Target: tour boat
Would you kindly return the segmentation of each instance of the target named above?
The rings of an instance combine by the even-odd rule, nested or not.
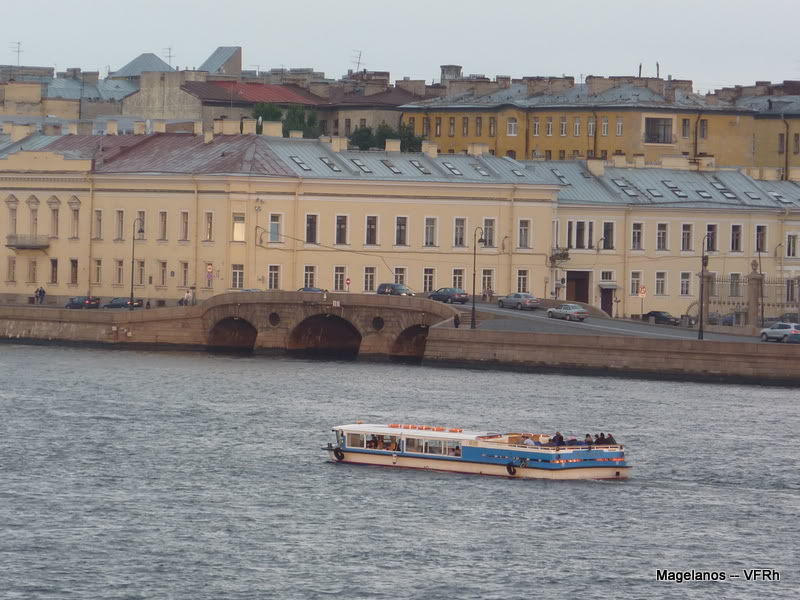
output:
[[[546,434],[467,431],[461,429],[404,424],[367,424],[359,423],[332,427],[336,440],[325,448],[332,462],[350,464],[371,465],[510,477],[514,478],[567,480],[590,479],[621,480],[628,478],[631,467],[626,464],[623,445],[618,443],[607,445],[590,445],[572,440],[556,446]]]

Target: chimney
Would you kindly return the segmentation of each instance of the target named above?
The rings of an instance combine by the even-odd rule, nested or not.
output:
[[[68,135],[77,135],[78,133],[78,127],[77,123],[72,122],[67,124],[67,131]]]
[[[222,126],[223,120],[221,119],[214,119],[213,122],[213,133],[216,135],[222,134],[223,128],[223,124]]]
[[[114,120],[108,120],[106,123],[106,135],[113,135],[115,136],[119,134],[118,121]]]
[[[511,77],[506,75],[496,75],[495,80],[501,89],[508,89],[511,85]]]
[[[52,136],[57,136],[62,135],[62,128],[60,124],[54,123],[44,123],[42,129],[43,135]]]
[[[634,153],[633,158],[634,167],[640,169],[645,167],[645,156],[642,154],[635,154]]]
[[[239,120],[230,120],[226,119],[221,122],[223,135],[239,135],[241,132],[241,124]]]
[[[388,137],[385,141],[385,152],[401,152],[401,140],[397,139],[388,139]]]
[[[487,143],[470,142],[468,145],[467,154],[471,156],[480,156],[489,152],[489,144]]]
[[[622,168],[627,166],[627,159],[625,154],[618,154],[614,153],[611,158],[611,161],[614,167]]]
[[[2,129],[2,133],[5,134],[10,134],[12,130],[13,126],[13,122],[9,121],[5,121],[7,122],[3,122]]]
[[[249,135],[256,135],[256,123],[257,123],[256,119],[246,118],[242,120],[242,134]]]
[[[422,140],[422,153],[431,158],[438,158],[438,152],[437,143],[427,140]]]
[[[27,137],[33,133],[34,129],[34,125],[24,124],[14,124],[11,133],[11,142],[16,142],[21,140]]]
[[[289,133],[289,138],[303,138],[303,131],[301,130],[290,130]]]
[[[144,135],[146,132],[146,123],[143,121],[135,121],[134,124],[134,135]]]
[[[213,141],[214,137],[214,133],[213,131],[209,129],[204,132],[204,142],[205,144],[209,144]]]
[[[195,135],[198,135],[203,134],[203,121],[199,120],[193,122],[193,130]]]
[[[99,81],[99,71],[94,71],[92,72],[84,72],[80,73],[82,82],[85,84],[97,84]]]
[[[593,175],[597,177],[600,177],[604,176],[605,165],[605,161],[601,159],[588,159],[586,162],[588,171]]]
[[[152,133],[166,133],[166,120],[162,119],[154,119],[152,122]]]
[[[283,137],[283,133],[282,124],[280,121],[264,121],[262,124],[262,135],[269,137]]]
[[[331,151],[338,152],[345,151],[349,149],[349,139],[345,136],[333,136],[331,139]]]

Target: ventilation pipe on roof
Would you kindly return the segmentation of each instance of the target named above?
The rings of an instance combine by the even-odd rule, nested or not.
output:
[[[242,134],[249,135],[256,135],[256,123],[257,123],[256,119],[244,118],[242,121]]]
[[[77,123],[72,122],[67,124],[67,134],[70,135],[77,135],[78,133],[78,127]]]
[[[788,154],[789,141],[790,129],[788,121],[785,119],[785,115],[783,113],[781,116],[785,128],[784,145],[784,166],[782,175],[781,180],[789,180],[789,152]]]
[[[11,121],[7,121],[2,123],[2,133],[5,134],[10,134],[12,130],[13,126],[13,122]]]
[[[213,122],[213,132],[215,135],[220,134],[222,134],[223,128],[223,120],[221,119],[214,119]]]
[[[114,120],[107,120],[105,130],[106,135],[111,135],[115,136],[119,134],[118,121]]]
[[[289,138],[303,138],[303,131],[301,130],[290,130],[289,133]]]
[[[197,120],[193,122],[193,130],[195,135],[199,135],[203,134],[203,121],[199,120]]]
[[[135,121],[134,124],[134,135],[144,135],[146,132],[146,123],[143,121]],[[72,125],[70,123],[70,128]]]
[[[153,133],[166,133],[166,120],[162,119],[156,119],[152,121],[152,129]]]
[[[480,156],[489,152],[489,144],[487,143],[469,142],[467,150],[467,154],[471,156]]]
[[[422,140],[422,153],[431,158],[438,158],[438,147],[437,143],[429,140]]]
[[[279,121],[264,121],[262,125],[262,135],[269,137],[283,137],[283,132],[282,123]]]
[[[213,131],[209,129],[204,132],[204,142],[205,144],[209,144],[213,141],[214,137],[214,133]]]
[[[385,141],[385,152],[401,152],[401,140],[397,139],[388,139],[388,137]]]
[[[27,137],[32,134],[34,130],[34,126],[29,124],[15,124],[12,129],[10,138],[11,142],[17,142]]]

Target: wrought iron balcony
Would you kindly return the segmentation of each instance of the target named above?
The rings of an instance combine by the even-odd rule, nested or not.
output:
[[[49,248],[49,237],[45,235],[23,234],[13,234],[7,236],[6,246],[10,248],[19,250],[30,249],[44,249]]]

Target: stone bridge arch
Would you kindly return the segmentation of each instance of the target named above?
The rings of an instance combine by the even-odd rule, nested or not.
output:
[[[214,324],[209,333],[207,347],[209,351],[226,352],[253,352],[258,333],[256,328],[247,320],[239,317],[225,317]]]

